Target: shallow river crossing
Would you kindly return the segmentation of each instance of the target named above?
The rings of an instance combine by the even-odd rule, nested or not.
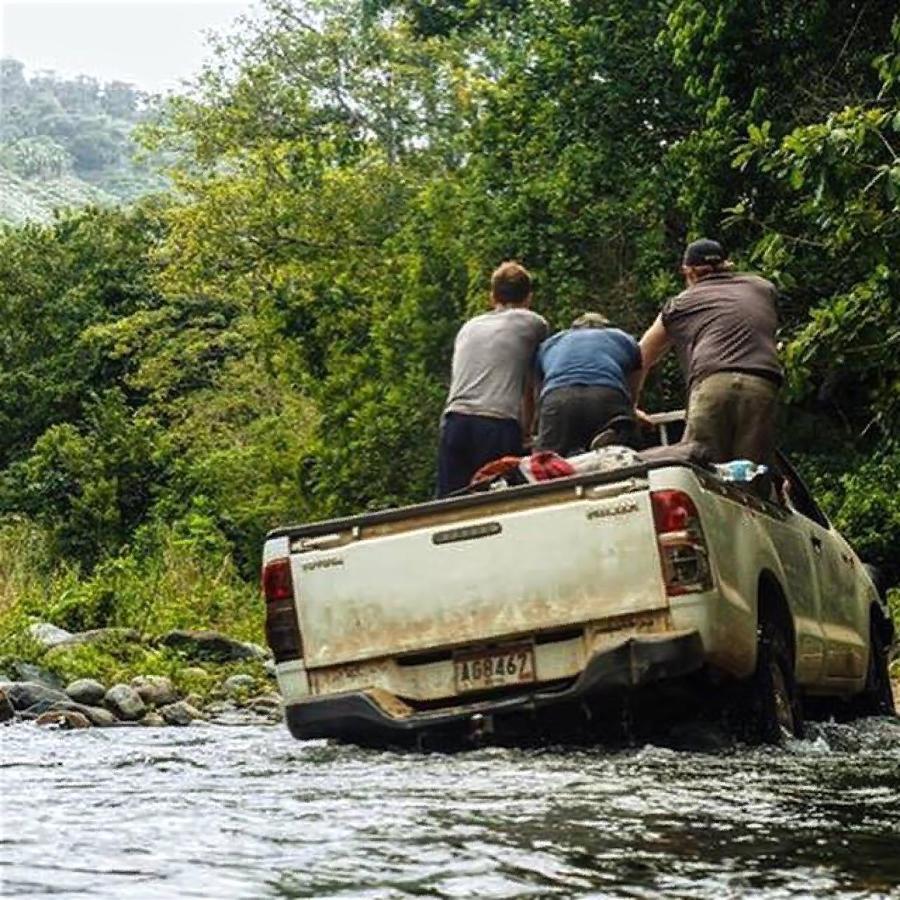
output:
[[[851,725],[814,725],[810,736],[785,748],[707,752],[645,747],[622,750],[482,750],[451,756],[367,751],[317,742],[296,743],[282,727],[206,727],[53,732],[22,724],[0,730],[0,895],[26,897],[182,898],[331,897],[351,898],[694,897],[900,897],[900,721],[874,719]]]

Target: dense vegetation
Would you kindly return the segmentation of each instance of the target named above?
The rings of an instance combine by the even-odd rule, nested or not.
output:
[[[128,83],[113,82],[102,85],[92,78],[65,79],[44,71],[28,78],[20,61],[0,58],[0,221],[19,223],[28,220],[49,220],[54,208],[92,203],[117,203],[163,188],[165,181],[146,161],[136,161],[133,129],[151,110],[151,100]]]
[[[900,25],[895,2],[844,0],[668,0],[419,2],[267,0],[267,16],[221,47],[189,96],[178,98],[143,136],[150,150],[174,158],[172,195],[119,210],[88,209],[0,236],[0,301],[5,329],[0,351],[0,505],[6,518],[0,550],[6,616],[49,618],[62,626],[220,624],[251,634],[260,614],[254,586],[262,534],[274,524],[428,497],[453,334],[463,318],[485,304],[487,275],[500,258],[521,258],[537,276],[536,306],[557,327],[583,309],[598,309],[639,332],[678,285],[677,266],[683,242],[702,233],[722,238],[739,264],[765,272],[782,288],[782,337],[790,384],[781,440],[794,451],[837,525],[897,583],[900,530]],[[681,405],[683,386],[670,364],[652,383],[647,407]]]

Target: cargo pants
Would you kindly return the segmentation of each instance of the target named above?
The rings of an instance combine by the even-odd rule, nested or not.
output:
[[[687,418],[684,440],[697,442],[707,448],[712,456],[712,462],[724,462],[735,459],[747,459],[770,466],[775,447],[775,428],[779,388],[774,382],[764,377],[742,372],[717,372],[705,378],[691,390],[688,403]]]

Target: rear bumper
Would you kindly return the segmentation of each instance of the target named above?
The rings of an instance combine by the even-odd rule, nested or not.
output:
[[[563,688],[550,689],[537,686],[533,692],[428,711],[404,713],[401,702],[393,713],[379,702],[378,692],[357,691],[306,700],[286,706],[286,720],[292,735],[298,739],[335,738],[357,743],[374,744],[414,744],[420,735],[431,732],[479,733],[488,722],[490,730],[520,713],[533,713],[582,704],[599,695],[677,678],[700,669],[704,662],[703,644],[698,631],[677,634],[634,636],[611,648],[595,653],[575,682]]]

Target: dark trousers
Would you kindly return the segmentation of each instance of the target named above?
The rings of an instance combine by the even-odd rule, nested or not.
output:
[[[539,430],[536,446],[539,451],[553,451],[564,457],[588,450],[592,439],[616,417],[633,417],[633,406],[622,392],[608,387],[575,385],[550,390],[541,400]]]
[[[483,465],[505,455],[523,455],[521,426],[517,420],[505,419],[449,412],[444,415],[441,427],[438,462],[438,497],[442,497],[467,486],[473,476]]]

